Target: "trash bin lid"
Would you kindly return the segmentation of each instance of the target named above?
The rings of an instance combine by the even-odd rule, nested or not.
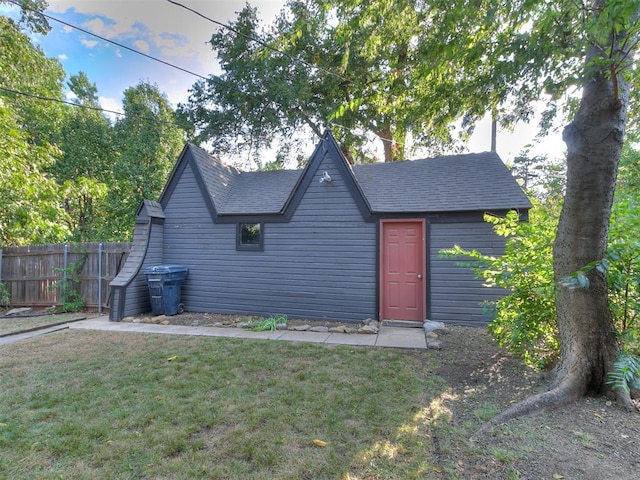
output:
[[[168,264],[170,265],[161,265],[151,266],[145,267],[143,273],[146,274],[166,274],[173,273],[188,272],[188,267],[181,265]]]

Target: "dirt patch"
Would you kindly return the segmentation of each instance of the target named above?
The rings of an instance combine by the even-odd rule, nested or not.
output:
[[[442,454],[461,478],[592,479],[637,479],[640,471],[640,414],[628,412],[605,398],[582,398],[573,404],[523,417],[494,428],[475,444],[467,443],[449,446]],[[435,372],[451,386],[450,397],[445,402],[451,412],[450,426],[468,429],[470,425],[489,419],[512,404],[545,389],[549,383],[549,375],[527,368],[516,358],[499,349],[484,328],[450,327],[449,334],[444,336],[443,348],[438,354],[441,359],[441,367]]]

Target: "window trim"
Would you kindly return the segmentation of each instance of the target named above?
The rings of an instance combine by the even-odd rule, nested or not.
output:
[[[264,251],[264,222],[240,222],[236,224],[236,250],[241,251]],[[242,236],[242,230],[245,225],[258,225],[260,232],[259,242],[254,244],[244,244],[241,242]]]

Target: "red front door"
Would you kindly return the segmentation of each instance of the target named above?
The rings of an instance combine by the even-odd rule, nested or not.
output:
[[[381,319],[419,321],[425,321],[425,301],[426,293],[424,277],[425,263],[425,229],[424,220],[381,220],[381,257],[380,262],[381,270]]]

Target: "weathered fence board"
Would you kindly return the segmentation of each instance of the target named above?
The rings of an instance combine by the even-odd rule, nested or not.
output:
[[[131,243],[83,243],[81,244],[63,244],[37,245],[22,247],[8,247],[0,250],[0,279],[10,293],[10,306],[57,306],[61,304],[61,292],[60,281],[73,271],[79,280],[77,289],[84,297],[87,307],[101,309],[109,306],[110,294],[109,284],[122,268],[131,248]]]

